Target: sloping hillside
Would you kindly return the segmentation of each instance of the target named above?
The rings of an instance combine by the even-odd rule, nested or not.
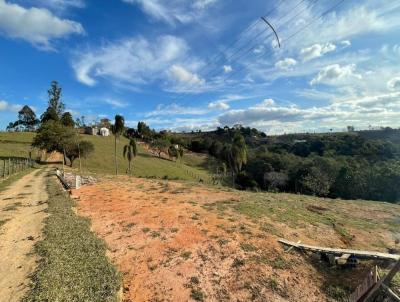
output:
[[[206,168],[206,164],[207,158],[191,153],[185,155],[182,161],[175,162],[165,159],[155,157],[146,151],[143,147],[139,145],[139,154],[133,161],[133,175],[140,177],[148,177],[163,178],[198,181],[201,179],[206,182],[210,180],[210,176]],[[94,153],[87,158],[82,160],[82,165],[84,172],[103,174],[115,174],[114,159],[114,137],[105,137],[85,135],[81,135],[82,139],[92,142],[95,148]],[[11,156],[22,157],[28,157],[31,142],[35,134],[31,133],[3,133],[0,133],[0,157],[7,157]],[[128,161],[123,158],[123,146],[129,142],[126,138],[122,137],[118,140],[117,151],[117,157],[120,174],[125,174],[128,167]],[[77,159],[74,163],[73,168],[79,168],[79,163]],[[37,152],[33,152],[34,157]]]
[[[291,194],[253,193],[180,182],[141,179],[124,177],[107,177],[97,184],[72,192],[78,200],[78,214],[91,218],[93,229],[110,246],[110,257],[122,273],[124,286],[124,300],[129,301],[302,301],[344,301],[376,262],[370,261],[364,262],[353,269],[328,266],[314,255],[294,251],[287,253],[277,240],[281,238],[322,246],[362,249],[386,252],[399,250],[400,206],[370,201],[343,201]],[[398,288],[398,278],[392,288]],[[385,263],[379,263],[384,269]]]

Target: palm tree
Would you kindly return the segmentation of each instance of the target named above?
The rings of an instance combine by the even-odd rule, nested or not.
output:
[[[224,160],[229,167],[231,171],[232,181],[232,186],[234,186],[235,174],[239,173],[242,169],[243,165],[247,163],[247,149],[245,141],[243,137],[240,133],[236,133],[233,139],[232,144],[225,144],[222,150],[222,156]]]
[[[115,122],[113,126],[112,127],[112,133],[114,134],[115,140],[115,167],[116,175],[118,175],[118,170],[117,151],[117,138],[123,133],[124,129],[124,117],[120,115],[116,115],[115,118]]]
[[[124,158],[127,158],[129,165],[128,172],[129,170],[129,175],[131,175],[131,162],[137,155],[137,147],[136,142],[134,139],[130,139],[130,143],[124,146],[123,154]]]

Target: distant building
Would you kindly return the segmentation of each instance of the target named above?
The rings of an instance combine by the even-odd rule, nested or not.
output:
[[[87,126],[89,127],[85,127],[85,134],[92,135],[98,135],[99,131],[99,129],[95,126]]]
[[[110,129],[111,125],[111,121],[107,118],[102,118],[100,121],[99,125],[101,128],[105,128]]]
[[[295,139],[294,141],[295,145],[297,143],[306,143],[307,141],[308,140],[300,139],[302,140],[298,139]]]
[[[110,130],[108,128],[102,127],[99,132],[99,136],[100,135],[104,137],[106,137],[110,135]]]

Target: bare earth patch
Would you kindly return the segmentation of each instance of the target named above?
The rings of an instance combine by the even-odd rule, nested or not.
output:
[[[11,302],[20,300],[26,292],[30,281],[28,277],[35,270],[37,257],[34,256],[33,247],[36,242],[41,239],[42,233],[43,221],[46,216],[45,210],[47,206],[46,202],[47,198],[47,194],[45,188],[45,172],[37,170],[19,179],[7,189],[0,193],[0,293],[1,301],[6,301]]]
[[[122,177],[105,179],[95,185],[84,187],[72,193],[78,200],[78,214],[91,218],[93,230],[105,240],[110,249],[109,256],[123,274],[124,301],[329,301],[336,301],[327,295],[327,287],[335,283],[338,275],[351,288],[357,284],[356,276],[362,276],[368,267],[361,266],[355,270],[333,271],[308,256],[302,256],[297,253],[286,253],[277,242],[277,237],[285,237],[291,240],[340,246],[355,245],[364,246],[371,236],[369,231],[348,229],[339,221],[317,222],[312,226],[307,220],[334,210],[328,204],[310,206],[306,202],[301,210],[303,215],[315,215],[302,217],[293,225],[282,218],[293,214],[285,212],[279,208],[280,204],[271,201],[271,214],[267,216],[253,216],[245,201],[249,193],[218,189],[194,184]],[[390,231],[382,230],[376,240],[382,245],[389,245]],[[382,212],[382,219],[387,219],[391,215]],[[261,206],[270,206],[266,200]],[[294,194],[287,198],[297,198]],[[343,237],[350,242],[345,244]]]

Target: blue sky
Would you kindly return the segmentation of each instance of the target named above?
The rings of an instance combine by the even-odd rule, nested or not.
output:
[[[400,1],[300,0],[271,1],[259,0],[112,0],[107,1],[69,0],[0,0],[0,129],[16,119],[17,111],[25,104],[31,105],[39,116],[46,109],[48,88],[51,80],[57,80],[63,88],[63,101],[75,117],[84,115],[88,122],[122,113],[128,125],[133,126],[140,120],[145,120],[152,128],[179,130],[207,129],[239,123],[261,129],[271,134],[288,132],[342,130],[349,124],[361,129],[371,126],[400,126]],[[260,18],[263,15],[276,28],[281,44],[280,49],[272,32]]]

